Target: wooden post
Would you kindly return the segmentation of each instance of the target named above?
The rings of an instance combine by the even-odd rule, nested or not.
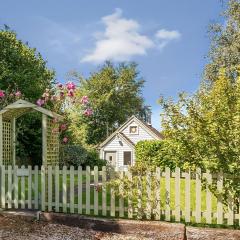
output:
[[[42,115],[42,165],[46,166],[47,164],[47,115],[43,114]]]
[[[11,142],[12,158],[12,164],[15,165],[16,165],[16,118],[14,117],[11,121]]]

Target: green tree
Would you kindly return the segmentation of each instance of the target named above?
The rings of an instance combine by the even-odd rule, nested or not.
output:
[[[24,96],[30,100],[30,101],[34,101],[41,96],[45,89],[51,87],[51,84],[54,80],[55,73],[46,67],[46,63],[39,52],[37,52],[35,48],[31,48],[25,43],[18,39],[16,33],[10,30],[2,29],[0,32],[0,89],[4,90],[13,91],[20,90]]]
[[[162,121],[164,136],[173,143],[169,147],[168,154],[171,154],[175,158],[176,164],[183,168],[193,168],[200,167],[204,170],[209,170],[213,172],[219,172],[221,169],[232,177],[224,179],[224,188],[223,195],[226,199],[231,193],[235,200],[235,202],[239,204],[240,187],[239,183],[240,173],[240,90],[240,0],[231,0],[225,13],[226,19],[225,26],[214,26],[215,31],[209,55],[210,57],[210,62],[205,69],[205,77],[198,91],[192,96],[188,96],[183,93],[179,95],[179,100],[176,102],[170,99],[160,99],[160,103],[163,108]]]
[[[84,79],[80,77],[79,97],[86,95],[89,97],[94,114],[90,117],[84,118],[79,117],[78,111],[74,111],[70,114],[71,128],[74,138],[76,142],[94,145],[99,143],[102,141],[112,132],[131,116],[131,115],[136,114],[143,108],[143,99],[141,93],[142,88],[144,83],[143,79],[139,78],[139,73],[137,69],[137,65],[134,63],[127,64],[123,63],[116,66],[109,62],[107,62],[101,67],[99,71],[92,73],[88,79]]]
[[[227,73],[231,79],[235,79],[236,69],[239,65],[240,59],[240,0],[230,0],[228,3],[228,9],[224,12],[223,16],[225,17],[226,21],[224,25],[218,24],[214,24],[210,26],[211,40],[211,45],[209,53],[209,57],[210,61],[207,65],[205,69],[205,79],[209,81],[210,84],[216,80],[219,70],[219,68],[225,68]]]

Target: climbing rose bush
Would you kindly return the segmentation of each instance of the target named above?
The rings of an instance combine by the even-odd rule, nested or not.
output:
[[[40,98],[35,102],[38,106],[46,108],[58,113],[64,116],[65,120],[61,122],[57,119],[53,119],[53,123],[57,124],[56,125],[56,129],[54,127],[52,131],[59,131],[62,137],[62,143],[67,144],[70,138],[67,133],[68,126],[67,121],[67,113],[69,109],[75,108],[76,105],[79,110],[79,114],[85,117],[90,117],[93,113],[88,96],[84,96],[79,99],[77,92],[77,86],[72,82],[68,82],[65,84],[59,83],[55,85],[52,89],[46,89],[41,98]],[[59,130],[57,128],[60,124]]]

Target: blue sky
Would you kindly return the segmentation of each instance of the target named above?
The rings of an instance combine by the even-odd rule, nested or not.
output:
[[[32,1],[28,0],[16,1],[10,0],[6,1],[0,0],[1,11],[0,20],[0,25],[6,24],[16,31],[20,39],[28,42],[31,47],[35,47],[48,62],[48,66],[56,71],[58,81],[66,81],[68,71],[75,70],[87,77],[89,73],[97,69],[105,59],[111,59],[115,62],[132,60],[138,62],[141,75],[146,81],[143,93],[146,103],[152,106],[153,114],[153,126],[160,128],[160,108],[156,102],[160,95],[176,98],[179,91],[186,91],[191,93],[196,90],[199,84],[209,47],[209,40],[207,32],[210,23],[223,21],[219,15],[224,7],[220,0],[130,0],[105,0],[99,1],[90,0],[86,1],[80,0],[50,0]]]

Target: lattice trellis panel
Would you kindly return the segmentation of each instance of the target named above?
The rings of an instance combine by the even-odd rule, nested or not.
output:
[[[58,123],[54,123],[52,119],[48,117],[47,122],[47,165],[58,165],[59,163],[59,125]]]
[[[11,122],[6,122],[4,121],[2,125],[3,127],[3,165],[11,165],[12,163],[12,143],[11,136],[12,138],[11,131]]]

